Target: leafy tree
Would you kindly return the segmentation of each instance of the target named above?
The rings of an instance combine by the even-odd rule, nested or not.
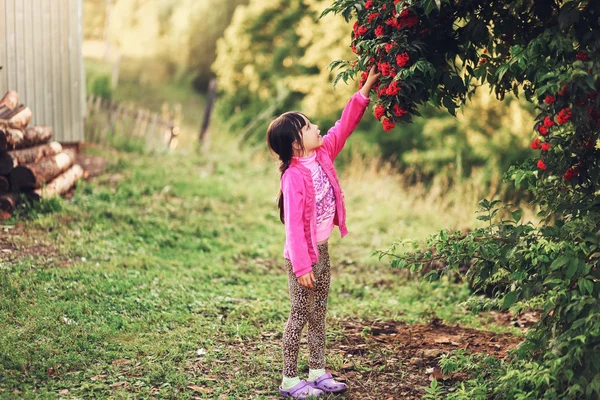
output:
[[[396,254],[397,243],[380,255],[392,257],[392,266],[414,270],[434,259],[447,261],[447,266],[429,275],[434,279],[450,271],[458,271],[459,264],[470,263],[469,277],[476,286],[495,285],[497,297],[481,301],[474,299],[471,305],[476,309],[483,307],[511,308],[517,311],[528,308],[542,310],[541,320],[528,333],[525,341],[495,377],[497,384],[487,386],[487,396],[497,398],[536,398],[559,399],[599,398],[600,394],[600,249],[599,149],[600,101],[597,94],[600,87],[600,3],[591,1],[548,0],[544,1],[515,0],[507,2],[428,0],[336,0],[326,12],[341,13],[347,20],[356,19],[350,40],[357,59],[334,63],[343,69],[337,78],[346,80],[376,64],[384,75],[377,90],[378,102],[374,111],[386,130],[392,130],[397,123],[410,122],[421,104],[429,103],[454,115],[457,108],[468,101],[485,82],[500,100],[507,94],[522,95],[536,106],[538,114],[532,128],[535,134],[531,147],[540,151],[539,157],[509,168],[504,176],[518,187],[525,186],[531,193],[543,219],[540,226],[520,223],[520,211],[496,201],[482,200],[479,219],[490,222],[488,226],[466,234],[444,231],[428,239],[427,246],[436,250]]]

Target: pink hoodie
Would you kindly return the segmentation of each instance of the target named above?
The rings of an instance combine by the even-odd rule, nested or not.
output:
[[[286,231],[286,240],[284,250],[284,256],[291,261],[294,272],[298,278],[312,271],[312,263],[319,261],[316,240],[316,214],[315,195],[310,171],[297,160],[292,160],[290,167],[285,171],[281,179],[281,186],[284,202],[284,219]],[[365,97],[358,91],[351,98],[343,111],[342,116],[323,138],[323,145],[316,149],[316,160],[321,166],[333,187],[336,200],[336,213],[334,219],[334,223],[339,226],[342,238],[348,233],[346,226],[346,214],[343,195],[333,162],[344,146],[346,141],[360,121],[369,102],[369,98]]]

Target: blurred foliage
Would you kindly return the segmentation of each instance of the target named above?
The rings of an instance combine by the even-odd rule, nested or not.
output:
[[[208,82],[213,76],[210,67],[215,58],[216,42],[227,26],[236,7],[240,4],[245,4],[248,0],[112,0],[112,4],[107,0],[84,0],[84,38],[95,40],[104,40],[107,11],[110,10],[110,22],[107,28],[111,47],[124,57],[139,59],[138,70],[141,81],[161,81],[167,78],[178,81],[191,75],[195,77],[194,84],[197,89],[205,90]]]
[[[326,117],[338,112],[341,106],[352,93],[354,88],[341,86],[335,90],[330,85],[333,75],[327,67],[332,58],[351,54],[350,49],[343,45],[350,25],[338,18],[327,18],[316,21],[320,11],[325,7],[327,1],[305,0],[274,0],[264,1],[252,0],[249,5],[239,7],[236,11],[231,24],[226,31],[223,39],[219,42],[216,62],[213,67],[219,79],[221,89],[226,95],[239,96],[239,90],[246,92],[243,97],[238,99],[240,106],[253,100],[266,101],[276,97],[285,87],[302,100],[301,107],[307,114]]]
[[[112,97],[112,91],[111,87],[110,76],[103,74],[98,75],[88,76],[86,83],[86,88],[87,94],[93,93],[102,97],[102,98],[110,100]]]
[[[403,165],[414,167],[425,175],[445,174],[449,177],[459,178],[472,176],[474,170],[482,169],[482,183],[489,184],[501,180],[502,173],[515,163],[523,160],[532,154],[528,146],[529,140],[529,128],[534,122],[534,107],[523,102],[513,96],[509,96],[501,103],[489,94],[489,88],[483,87],[472,97],[471,102],[458,113],[456,118],[438,110],[425,112],[422,130],[419,134],[419,141],[411,151],[405,151],[400,155]],[[405,130],[404,125],[399,130]]]
[[[113,92],[111,86],[111,72],[109,64],[84,62],[85,70],[86,97],[93,93],[109,100],[113,99]]]
[[[83,0],[83,15],[84,19],[83,28],[83,36],[85,40],[102,40],[103,38],[107,4],[107,0]]]

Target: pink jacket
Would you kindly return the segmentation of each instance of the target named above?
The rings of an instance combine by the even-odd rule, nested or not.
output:
[[[284,250],[284,256],[291,261],[295,275],[299,277],[311,271],[313,263],[318,261],[318,251],[316,241],[316,212],[315,195],[310,171],[296,160],[292,160],[290,167],[285,171],[281,179],[281,187],[284,203],[284,220],[286,232],[286,240]],[[343,194],[337,176],[333,162],[344,146],[346,141],[360,121],[369,102],[369,98],[365,97],[358,91],[349,101],[344,109],[341,117],[323,138],[323,145],[316,149],[316,160],[321,166],[333,187],[336,201],[336,213],[334,219],[334,224],[339,226],[342,238],[348,233],[346,226],[346,213]]]

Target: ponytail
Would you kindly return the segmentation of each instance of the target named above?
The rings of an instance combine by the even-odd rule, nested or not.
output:
[[[307,123],[307,118],[303,114],[295,112],[287,112],[272,121],[267,130],[267,142],[270,150],[278,156],[281,163],[279,167],[282,179],[285,172],[290,166],[294,152],[293,146],[295,142],[302,146],[302,129]],[[282,191],[280,190],[277,202],[280,215],[281,222],[284,223],[284,201]]]
[[[284,204],[283,193],[280,188],[280,191],[278,197],[278,207],[280,215],[280,221],[284,224],[285,224],[284,219]],[[292,160],[290,160],[286,162],[282,162],[280,166],[281,178],[282,178],[285,171],[289,168],[291,161]]]

